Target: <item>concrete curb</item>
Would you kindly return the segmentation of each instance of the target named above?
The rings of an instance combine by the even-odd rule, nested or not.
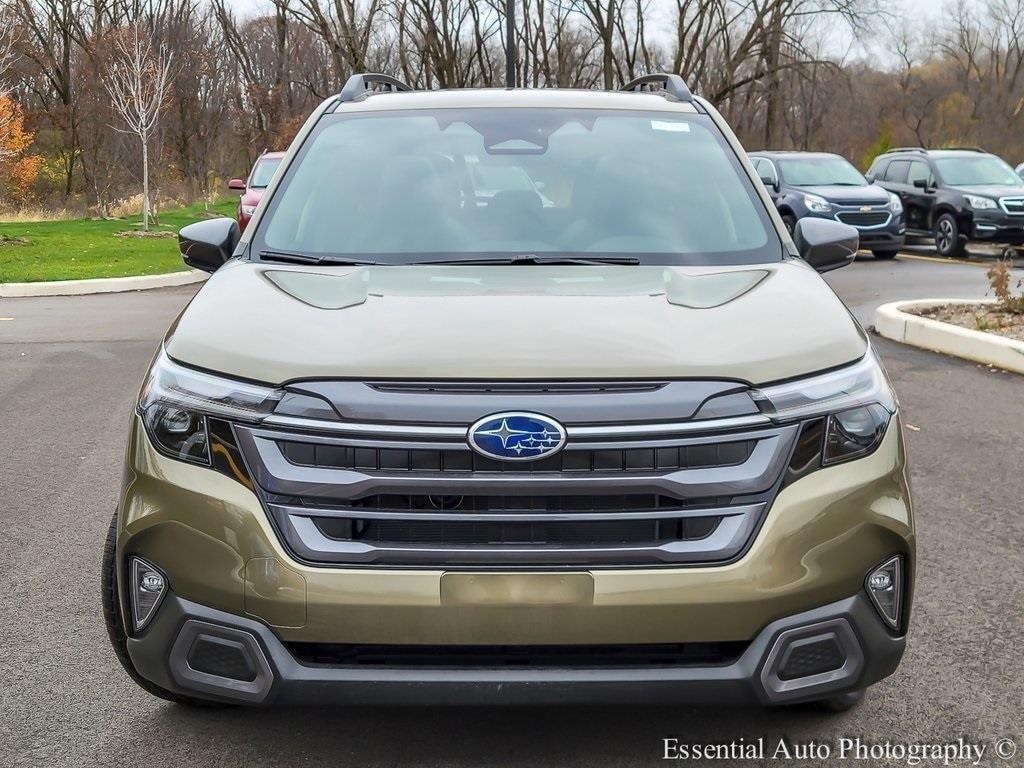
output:
[[[165,274],[129,277],[18,283],[0,283],[0,298],[10,298],[81,295],[130,291],[180,286],[201,282],[209,277],[208,273],[198,270],[185,271]]]
[[[906,344],[982,363],[1018,373],[1024,374],[1024,342],[981,331],[973,330],[911,314],[904,310],[955,304],[987,304],[996,303],[994,299],[976,300],[952,299],[926,299],[896,302],[883,305],[876,310],[874,323],[876,332],[882,336]]]

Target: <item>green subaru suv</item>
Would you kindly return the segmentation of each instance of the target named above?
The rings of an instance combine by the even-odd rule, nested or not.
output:
[[[310,117],[285,157],[243,237],[231,219],[208,220],[182,229],[180,244],[186,263],[214,273],[169,330],[147,375],[130,423],[123,486],[105,550],[102,597],[112,646],[129,674],[150,693],[181,703],[473,703],[677,701],[776,705],[814,701],[842,709],[896,669],[904,650],[913,587],[915,536],[897,401],[864,332],[818,274],[854,260],[857,231],[837,221],[803,218],[790,236],[735,137],[716,110],[673,75],[649,75],[617,92],[549,89],[416,91],[384,75],[356,75]]]

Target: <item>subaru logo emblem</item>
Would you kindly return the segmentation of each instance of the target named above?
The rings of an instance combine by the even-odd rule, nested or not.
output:
[[[555,454],[566,444],[566,433],[564,427],[554,420],[539,414],[520,412],[508,412],[487,416],[473,424],[469,429],[468,442],[472,449],[483,456],[505,461],[526,461],[538,459]]]

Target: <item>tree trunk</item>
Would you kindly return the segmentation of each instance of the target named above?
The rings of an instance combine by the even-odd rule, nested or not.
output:
[[[143,171],[143,206],[142,229],[145,233],[149,231],[150,213],[149,179],[148,158],[148,137],[144,134],[140,136],[142,145]]]

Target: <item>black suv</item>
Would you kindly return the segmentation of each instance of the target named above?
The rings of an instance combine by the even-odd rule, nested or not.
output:
[[[837,154],[787,151],[760,151],[749,153],[749,157],[791,234],[798,220],[805,217],[832,218],[855,227],[859,233],[861,247],[872,251],[876,258],[893,258],[904,244],[904,229],[903,208],[899,197],[871,183],[847,160]]]
[[[970,240],[1010,245],[1024,245],[1024,181],[1003,159],[978,149],[945,149],[897,148],[876,157],[868,173],[868,178],[901,198],[906,214],[908,236],[934,237],[937,253],[947,257],[962,257]]]

